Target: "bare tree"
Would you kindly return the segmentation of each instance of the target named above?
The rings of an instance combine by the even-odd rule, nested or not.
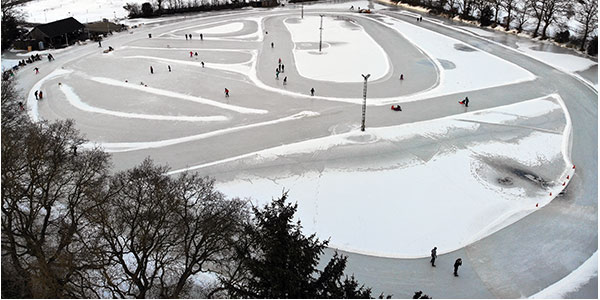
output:
[[[517,32],[521,33],[523,29],[523,26],[528,22],[530,14],[530,7],[528,3],[524,2],[518,1],[515,6],[515,10],[514,19],[517,25]]]
[[[567,0],[546,0],[545,3],[544,15],[543,16],[544,26],[543,26],[541,39],[547,39],[547,30],[549,26],[557,21],[565,11],[568,4]]]
[[[489,2],[494,9],[494,22],[497,23],[498,23],[498,15],[502,6],[502,0],[488,0],[485,2]]]
[[[107,155],[97,149],[82,151],[76,155],[75,148],[84,142],[70,120],[53,123],[24,123],[9,129],[3,121],[2,128],[2,255],[10,264],[22,281],[26,283],[28,294],[35,298],[95,297],[94,292],[79,284],[86,281],[88,271],[99,267],[90,257],[83,241],[89,223],[84,216],[94,205],[94,200],[101,191],[107,176],[109,164]]]
[[[532,17],[536,18],[536,25],[535,29],[533,33],[533,37],[537,37],[539,32],[539,29],[543,20],[545,13],[546,6],[546,2],[551,0],[528,0],[529,11]]]
[[[104,289],[114,297],[128,297],[181,298],[190,287],[190,279],[193,275],[206,271],[208,267],[218,269],[219,264],[226,262],[240,223],[244,221],[246,212],[244,203],[238,200],[226,200],[223,195],[213,190],[213,181],[195,175],[183,174],[175,180],[165,175],[167,168],[154,165],[148,158],[138,167],[115,175],[110,184],[109,195],[97,208],[92,216],[99,226],[98,236],[104,241],[104,250],[100,256],[106,258],[107,266],[102,272]]]
[[[513,14],[517,0],[501,0],[501,5],[502,7],[507,13],[505,28],[506,31],[510,30],[510,25],[512,20]]]
[[[575,17],[577,22],[581,25],[582,39],[580,46],[580,50],[583,51],[585,50],[585,46],[590,32],[592,32],[597,29],[598,19],[598,0],[578,0],[578,3]]]

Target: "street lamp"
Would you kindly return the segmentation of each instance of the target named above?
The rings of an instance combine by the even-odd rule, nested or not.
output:
[[[364,78],[363,97],[362,117],[362,120],[361,131],[365,132],[365,127],[366,109],[366,105],[367,87],[367,83],[368,79],[370,76],[370,74],[365,75],[363,74],[360,75]]]
[[[323,16],[325,15],[321,14],[320,17],[321,17],[320,24],[320,37],[319,48],[319,52],[321,52],[322,48],[322,39],[323,23]]]

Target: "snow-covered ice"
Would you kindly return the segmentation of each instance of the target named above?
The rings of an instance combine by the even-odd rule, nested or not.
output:
[[[379,154],[369,154],[369,148],[390,143],[409,144],[412,138],[425,137],[440,140],[452,132],[465,131],[464,136],[470,136],[483,125],[465,120],[476,120],[487,114],[506,116],[496,120],[499,124],[511,124],[524,117],[545,115],[554,111],[562,111],[561,106],[554,101],[540,99],[484,111],[417,123],[381,128],[370,128],[366,134],[356,131],[268,149],[221,162],[267,169],[268,163],[293,157],[297,160],[302,154],[317,157],[322,153],[331,153],[355,147],[365,148],[362,160],[351,159],[341,166],[333,163],[316,168],[306,162],[301,173],[281,171],[281,166],[269,173],[242,172],[233,180],[218,183],[218,188],[229,196],[251,196],[259,204],[278,196],[274,191],[290,189],[290,199],[299,203],[297,218],[302,220],[306,232],[316,232],[321,239],[331,238],[331,247],[350,251],[390,257],[412,257],[425,256],[434,244],[440,249],[440,253],[452,251],[490,234],[534,211],[537,204],[543,206],[550,201],[545,188],[533,193],[517,182],[512,186],[502,186],[489,177],[492,170],[487,159],[497,157],[523,167],[535,167],[555,161],[559,170],[556,174],[562,175],[565,164],[562,153],[563,132],[532,131],[515,141],[500,141],[490,136],[490,140],[470,143],[467,147],[440,147],[429,157],[424,159],[418,155],[398,156],[384,155],[390,159],[384,161],[374,158]],[[216,164],[208,164],[200,167],[208,167]],[[543,149],[535,145],[546,145]]]
[[[290,33],[295,45],[293,52],[298,73],[304,77],[316,80],[340,82],[359,82],[363,80],[356,74],[371,74],[371,81],[379,79],[388,73],[390,66],[386,52],[364,30],[361,26],[348,19],[331,17],[327,15],[323,17],[323,43],[322,52],[319,52],[319,32],[321,17],[313,15],[307,15],[302,19],[295,17],[288,18],[283,22]]]

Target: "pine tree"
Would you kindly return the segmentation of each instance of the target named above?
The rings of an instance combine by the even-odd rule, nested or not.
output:
[[[319,241],[314,234],[307,237],[302,234],[300,221],[293,222],[294,215],[297,210],[297,204],[286,203],[288,193],[284,193],[281,198],[275,200],[261,208],[253,207],[254,218],[245,229],[245,238],[241,239],[238,246],[239,273],[242,278],[235,278],[223,283],[233,297],[257,298],[371,298],[371,289],[362,287],[353,277],[342,280],[347,258],[336,253],[322,272],[317,269],[321,254],[329,241]]]

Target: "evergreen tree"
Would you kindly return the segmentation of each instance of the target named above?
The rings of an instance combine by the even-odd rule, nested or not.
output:
[[[480,19],[480,24],[482,27],[489,26],[492,24],[492,18],[494,14],[494,13],[491,7],[490,6],[486,6],[481,10]]]
[[[238,250],[238,278],[230,278],[224,282],[225,287],[233,297],[258,298],[370,298],[371,290],[362,286],[352,277],[342,279],[347,258],[336,253],[322,272],[317,269],[320,257],[329,241],[319,241],[314,234],[307,237],[302,234],[300,221],[293,223],[293,217],[297,209],[297,204],[286,203],[288,193],[284,193],[281,198],[275,200],[261,208],[253,207],[254,219],[245,227],[245,237],[239,241]]]

